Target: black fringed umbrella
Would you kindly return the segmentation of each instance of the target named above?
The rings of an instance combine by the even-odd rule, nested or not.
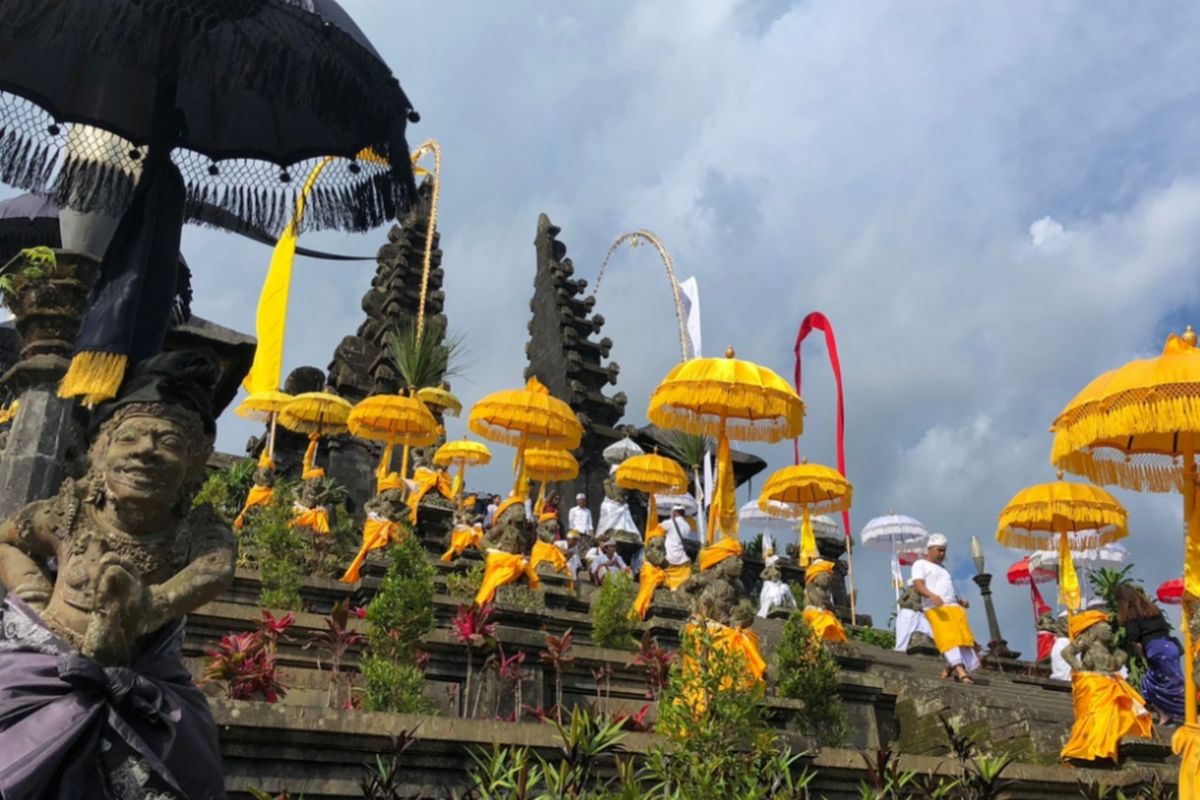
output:
[[[176,255],[183,219],[213,223],[212,208],[230,213],[251,228],[276,232],[290,222],[298,195],[307,188],[302,228],[365,231],[397,215],[416,194],[404,129],[417,117],[397,80],[357,26],[333,0],[0,0],[0,180],[23,189],[48,193],[61,207],[119,217],[63,391],[94,402],[115,391],[128,361],[138,361],[160,349],[175,273],[151,267]],[[308,188],[306,178],[325,158],[334,156]]]

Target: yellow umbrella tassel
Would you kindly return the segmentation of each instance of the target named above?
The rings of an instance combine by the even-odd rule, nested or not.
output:
[[[128,362],[127,355],[90,351],[82,351],[73,357],[67,372],[60,382],[57,395],[62,398],[82,397],[85,404],[89,407],[116,396],[124,377]]]

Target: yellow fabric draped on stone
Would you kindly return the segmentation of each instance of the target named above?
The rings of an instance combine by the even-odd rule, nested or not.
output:
[[[699,562],[701,571],[709,569],[727,558],[740,556],[742,552],[742,546],[736,538],[726,537],[700,550]]]
[[[557,572],[564,574],[569,574],[568,563],[566,557],[558,547],[550,543],[539,540],[534,543],[531,553],[529,569],[535,571],[539,563],[550,563]]]
[[[314,167],[297,197],[293,217],[282,233],[276,245],[260,295],[256,316],[255,330],[257,342],[253,363],[242,383],[250,393],[279,389],[291,276],[297,243],[299,223],[303,216],[307,198],[322,171],[334,159],[326,157]]]
[[[1180,766],[1178,788],[1178,800],[1200,800],[1200,725],[1184,725],[1177,730],[1172,739],[1173,752],[1180,757]]]
[[[474,547],[478,548],[482,540],[482,531],[474,526],[456,525],[451,533],[450,546],[440,557],[441,562],[449,562],[459,556],[469,547]]]
[[[648,562],[643,562],[639,577],[639,591],[635,598],[631,612],[631,616],[635,615],[640,619],[644,620],[656,589],[666,581],[666,571]]]
[[[330,534],[330,529],[327,510],[323,505],[310,509],[297,506],[297,512],[289,522],[289,528],[302,527],[307,527],[319,534]]]
[[[1116,675],[1092,672],[1074,672],[1072,676],[1072,694],[1075,719],[1069,739],[1061,752],[1061,757],[1085,760],[1116,759],[1120,740],[1126,736],[1149,737],[1152,729],[1151,717],[1145,708],[1145,701],[1125,680]]]
[[[241,510],[233,522],[234,528],[241,530],[244,526],[247,515],[250,510],[256,507],[268,505],[272,500],[274,496],[273,488],[269,486],[264,486],[254,485],[250,489],[245,502]]]
[[[975,641],[965,609],[956,605],[945,605],[935,608],[927,609],[923,612],[931,627],[934,640],[939,652],[944,654],[958,647],[974,647]]]
[[[485,560],[485,573],[474,603],[480,606],[490,603],[499,587],[515,581],[523,575],[527,577],[533,589],[541,588],[536,572],[529,569],[529,563],[523,556],[490,549]]]
[[[399,541],[401,529],[398,524],[390,520],[369,514],[364,523],[362,546],[343,576],[339,580],[343,582],[352,583],[359,580],[361,567],[371,550],[384,548],[392,541]]]
[[[450,480],[444,472],[432,470],[422,467],[417,470],[414,476],[415,485],[406,502],[409,509],[410,521],[414,526],[417,522],[419,504],[428,493],[436,487],[446,499],[453,499]]]
[[[847,642],[847,637],[843,626],[833,613],[826,609],[821,609],[810,607],[806,607],[803,612],[803,618],[812,630],[815,638],[822,641]]]
[[[308,480],[324,477],[325,473],[323,469],[315,466],[315,459],[319,438],[317,434],[310,434],[308,444],[302,462],[302,480]]]

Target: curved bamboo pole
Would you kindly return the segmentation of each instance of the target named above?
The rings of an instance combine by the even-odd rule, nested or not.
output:
[[[435,139],[428,139],[420,144],[411,156],[414,166],[422,156],[432,153],[434,160],[432,191],[430,210],[423,260],[417,319],[417,342],[422,338],[425,324],[425,312],[433,242],[433,236],[436,226],[438,205],[440,194],[440,176],[442,161],[440,144]]]
[[[619,248],[628,242],[632,248],[647,243],[656,249],[663,263],[671,288],[673,302],[678,323],[682,360],[686,361],[694,355],[689,351],[685,317],[681,297],[681,292],[675,272],[673,260],[662,241],[651,230],[639,229],[619,236],[611,245],[599,269],[595,286],[591,294],[593,297],[597,294],[604,276],[606,267]]]

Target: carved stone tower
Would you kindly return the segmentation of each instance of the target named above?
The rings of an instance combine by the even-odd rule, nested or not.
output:
[[[595,304],[594,297],[580,297],[587,285],[586,280],[572,278],[574,269],[565,245],[556,239],[560,231],[545,214],[540,214],[535,242],[537,265],[529,326],[530,339],[526,347],[529,364],[525,371],[526,379],[535,375],[554,396],[567,402],[578,415],[584,427],[583,443],[575,454],[580,462],[580,474],[574,482],[561,484],[565,506],[573,505],[574,493],[585,492],[596,520],[603,495],[603,482],[610,469],[602,458],[602,449],[622,436],[616,429],[628,399],[621,391],[609,397],[601,390],[617,381],[620,366],[615,362],[602,363],[608,356],[613,342],[606,337],[596,341],[590,337],[599,333],[604,323],[603,315],[591,313]]]

